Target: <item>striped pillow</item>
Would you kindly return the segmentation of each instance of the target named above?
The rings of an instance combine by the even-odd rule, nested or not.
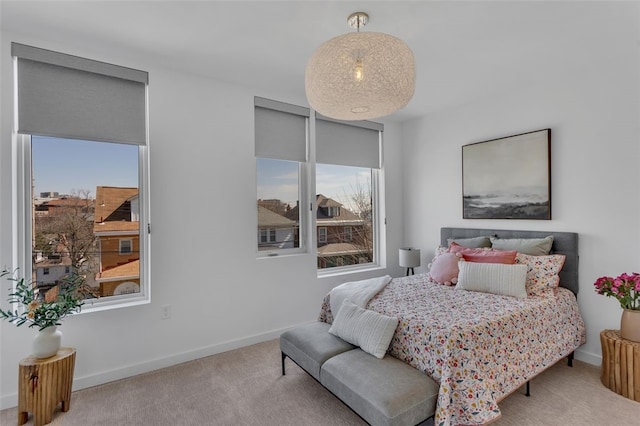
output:
[[[361,308],[353,303],[349,300],[345,298],[329,330],[330,333],[354,345],[358,346],[364,351],[380,359],[384,357],[391,341],[398,323],[398,319],[386,316],[373,311]]]
[[[514,264],[482,263],[459,261],[459,267],[458,282],[455,289],[468,290],[522,298],[527,298],[526,284],[527,274],[527,266],[522,264]]]

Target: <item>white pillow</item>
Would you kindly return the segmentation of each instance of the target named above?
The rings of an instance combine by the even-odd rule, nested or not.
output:
[[[475,291],[522,298],[527,298],[526,284],[527,270],[527,265],[515,264],[482,263],[459,261],[459,269],[458,282],[455,289]]]
[[[384,357],[391,341],[398,323],[398,319],[386,316],[373,311],[361,308],[353,303],[349,300],[345,299],[328,332],[354,345],[358,346],[364,351],[380,359]]]

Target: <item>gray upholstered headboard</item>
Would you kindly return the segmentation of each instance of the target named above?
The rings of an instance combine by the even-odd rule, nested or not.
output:
[[[449,238],[466,238],[491,235],[501,238],[543,238],[549,235],[553,235],[554,237],[551,253],[558,254],[564,254],[566,257],[564,265],[560,273],[560,286],[567,288],[577,295],[579,290],[578,269],[578,234],[570,232],[535,231],[513,230],[480,229],[472,228],[459,228],[443,227],[441,230],[441,244],[447,247]]]

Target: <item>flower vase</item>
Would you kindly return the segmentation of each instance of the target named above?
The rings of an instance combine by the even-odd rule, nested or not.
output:
[[[62,332],[58,330],[56,326],[50,326],[38,332],[33,341],[33,355],[39,359],[47,358],[56,355],[61,345]]]
[[[636,310],[624,309],[622,315],[621,319],[620,334],[622,338],[628,340],[636,342],[640,342],[640,310]]]

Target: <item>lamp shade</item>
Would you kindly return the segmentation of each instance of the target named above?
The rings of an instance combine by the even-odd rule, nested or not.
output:
[[[408,247],[399,249],[399,266],[409,268],[411,268],[420,266],[420,249]]]
[[[307,63],[305,75],[305,90],[309,104],[316,111],[325,116],[340,120],[364,120],[386,116],[405,106],[413,96],[415,84],[415,66],[413,53],[403,41],[396,37],[387,34],[374,32],[356,32],[334,37],[320,46]]]

